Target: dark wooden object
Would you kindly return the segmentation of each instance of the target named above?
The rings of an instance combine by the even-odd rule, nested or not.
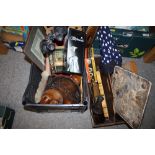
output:
[[[124,122],[123,120],[119,115],[115,114],[113,107],[113,96],[111,86],[111,79],[110,75],[107,75],[101,74],[102,82],[104,89],[105,96],[106,98],[107,106],[109,114],[109,119],[106,119],[103,114],[95,114],[93,111],[93,104],[94,106],[93,99],[93,95],[92,88],[91,84],[89,84],[90,94],[90,110],[91,114],[92,124],[94,128],[101,127],[109,126],[112,125],[123,124]],[[99,67],[100,61],[100,57],[96,57],[98,58],[95,58],[95,62],[97,67]]]
[[[8,52],[8,48],[2,43],[0,43],[0,54],[7,54]]]
[[[150,63],[154,61],[155,61],[155,48],[154,46],[151,50],[146,53],[143,57],[144,62],[146,63]]]
[[[97,29],[98,31],[98,26],[90,26],[87,28],[86,35],[86,47],[90,48],[91,47],[93,42],[96,35]]]

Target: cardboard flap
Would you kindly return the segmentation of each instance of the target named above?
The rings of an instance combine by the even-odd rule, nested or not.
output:
[[[112,86],[114,101],[114,109],[115,113],[117,113],[133,128],[137,128],[140,126],[143,116],[146,105],[148,98],[149,93],[151,88],[151,82],[138,75],[124,69],[120,67],[116,66],[114,70],[114,73],[112,77]]]

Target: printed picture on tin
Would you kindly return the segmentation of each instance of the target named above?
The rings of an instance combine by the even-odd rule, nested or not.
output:
[[[67,67],[68,65],[67,71],[76,73],[80,73],[80,70],[78,57],[76,51],[77,53],[76,49],[77,51],[77,47],[75,46],[73,46],[70,48],[70,52],[68,54]]]
[[[68,72],[81,74],[83,73],[84,65],[84,60],[85,44],[85,34],[82,32],[78,30],[73,29],[69,29],[68,35],[67,50],[67,56],[66,71]]]

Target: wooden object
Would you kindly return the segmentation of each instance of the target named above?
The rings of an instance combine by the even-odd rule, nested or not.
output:
[[[0,43],[0,54],[7,54],[8,52],[8,48],[2,43]]]
[[[109,118],[109,115],[107,106],[106,99],[103,86],[102,83],[101,76],[99,71],[96,72],[98,84],[101,97],[102,95],[104,99],[103,99],[102,103],[102,107],[104,115],[105,118]]]
[[[86,35],[86,47],[91,47],[95,37],[96,33],[98,29],[98,26],[90,26],[87,28]]]
[[[151,50],[146,53],[143,57],[144,62],[146,63],[150,63],[154,61],[155,61],[155,48],[154,46]]]
[[[104,91],[104,93],[106,101],[109,117],[108,120],[103,114],[105,113],[101,114],[97,114],[93,112],[94,104],[93,100],[93,96],[94,94],[92,92],[92,86],[91,82],[89,85],[90,93],[90,109],[91,115],[92,125],[94,128],[103,127],[107,126],[121,124],[125,122],[123,120],[118,114],[114,113],[113,104],[113,96],[111,86],[111,76],[106,74],[101,73],[101,79]],[[98,69],[100,64],[100,59],[101,61],[100,57],[95,57],[95,62],[97,70]],[[101,91],[102,93],[103,95],[103,91]]]
[[[69,26],[69,28],[75,29],[81,31],[82,31],[82,26]]]
[[[96,87],[93,87],[93,89],[95,88],[94,92],[93,90],[94,94],[94,97],[100,96],[103,97],[102,104],[102,110],[105,118],[108,119],[109,119],[109,115],[107,107],[106,98],[104,93],[104,89],[102,83],[100,71],[98,71],[96,66],[94,54],[94,50],[92,47],[90,51],[91,53],[91,59],[93,71],[94,79],[95,81],[94,82],[92,81],[94,86],[95,83]]]
[[[97,81],[96,68],[96,66],[94,56],[94,48],[91,48],[91,58],[93,71],[94,76],[94,80]]]
[[[19,35],[17,35],[5,32],[2,31],[1,34],[1,38],[3,41],[12,42],[20,41],[24,41],[24,40],[23,36]]]
[[[91,79],[89,71],[89,66],[88,53],[88,48],[85,48],[85,65],[87,77],[88,83],[92,82],[91,81]]]
[[[99,96],[100,94],[99,86],[97,82],[94,82],[93,85],[93,94],[95,98]]]

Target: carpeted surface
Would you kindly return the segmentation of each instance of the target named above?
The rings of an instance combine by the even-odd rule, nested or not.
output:
[[[7,55],[0,55],[0,104],[5,105],[9,107],[14,109],[16,113],[13,125],[13,128],[57,128],[55,129],[64,128],[87,129],[92,128],[89,110],[83,113],[72,112],[62,113],[40,113],[30,112],[23,109],[22,101],[22,97],[27,85],[29,77],[30,68],[30,64],[24,58],[24,54],[15,52],[10,50]],[[155,84],[154,86],[155,80],[155,62],[148,64],[144,64],[142,59],[135,59],[138,67],[138,74],[141,75],[151,81],[153,85],[151,91],[145,113],[144,118],[142,122],[141,128],[155,128],[155,101],[154,103],[155,95]],[[129,128],[125,124],[121,125],[106,127],[104,128],[112,128],[116,129],[120,128]],[[131,59],[124,58],[124,61],[127,61]]]

